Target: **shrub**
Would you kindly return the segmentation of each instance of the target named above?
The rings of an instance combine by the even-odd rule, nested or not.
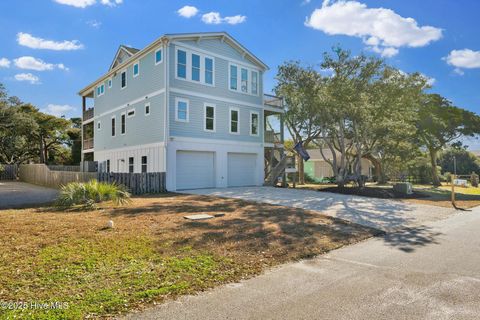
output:
[[[471,175],[471,185],[474,187],[478,187],[479,185],[479,175],[478,175],[474,172],[472,172]]]
[[[96,208],[96,204],[105,201],[113,201],[115,204],[120,205],[127,203],[130,199],[130,194],[123,185],[120,185],[113,183],[98,182],[97,180],[92,180],[86,183],[72,182],[62,187],[56,202],[56,205],[60,207],[67,208],[77,206],[84,208],[91,209]]]
[[[5,169],[3,165],[1,163],[0,166],[0,176],[3,172],[4,174]]]

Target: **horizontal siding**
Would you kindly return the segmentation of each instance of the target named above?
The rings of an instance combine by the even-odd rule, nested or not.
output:
[[[120,148],[151,143],[163,142],[165,130],[164,126],[165,112],[164,106],[165,102],[165,97],[163,93],[158,95],[144,100],[138,103],[124,107],[120,110],[107,114],[95,120],[94,125],[94,148],[95,152],[110,149]],[[132,109],[135,109],[135,117],[126,117],[126,134],[121,136],[121,113]],[[111,137],[111,117],[116,115],[116,137]],[[150,115],[145,115],[145,103],[150,103]],[[96,129],[98,121],[101,121],[101,130]]]
[[[176,50],[177,46],[170,43],[169,50],[170,59],[169,68],[169,86],[172,88],[177,88],[185,90],[193,91],[216,96],[242,101],[249,103],[262,105],[263,101],[263,74],[259,69],[259,95],[257,96],[242,93],[229,90],[228,86],[229,80],[229,72],[228,70],[230,61],[214,56],[215,53],[223,56],[230,57],[236,60],[245,61],[246,64],[251,62],[242,57],[229,45],[218,40],[203,40],[198,43],[189,41],[185,41],[186,44],[211,52],[214,59],[214,67],[215,87],[200,84],[180,79],[176,79],[175,74]]]
[[[108,88],[108,79],[105,83],[105,94],[98,97],[96,95],[96,90],[95,88],[94,111],[94,115],[96,116],[127,103],[138,98],[140,98],[158,90],[165,88],[164,61],[156,66],[155,64],[154,50],[139,60],[140,72],[138,76],[134,78],[133,75],[133,63],[127,69],[127,87],[121,90],[121,70],[112,78],[112,88]]]
[[[216,100],[206,99],[193,96],[174,93],[170,93],[169,104],[170,134],[172,136],[212,139],[220,139],[241,141],[248,142],[263,142],[263,110],[259,108],[250,107],[242,105],[228,103]],[[208,132],[204,131],[204,103],[211,103],[216,105],[216,120],[216,132]],[[189,99],[189,122],[179,122],[175,120],[175,97]],[[240,134],[229,134],[229,111],[230,107],[237,107],[240,111]],[[259,112],[259,136],[250,136],[250,111],[254,111]]]
[[[165,157],[165,148],[162,146],[139,146],[138,148],[134,148],[127,150],[109,150],[94,153],[94,160],[99,162],[99,172],[105,172],[106,168],[106,161],[110,159],[110,172],[128,172],[128,162],[129,157],[134,157],[134,173],[141,173],[141,156],[147,156],[147,172],[165,172],[165,165],[164,161]]]

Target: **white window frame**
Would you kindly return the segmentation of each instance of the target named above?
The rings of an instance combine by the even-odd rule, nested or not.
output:
[[[151,108],[150,103],[146,103],[144,107],[144,112],[145,116],[149,116],[151,113]],[[147,111],[147,106],[148,108],[148,114]]]
[[[143,166],[145,165],[145,170],[146,168],[145,173],[149,172],[148,171],[148,157],[149,159],[148,155],[144,155],[140,157],[140,172],[143,173]],[[143,158],[147,159],[145,164],[143,162]]]
[[[198,83],[201,83],[202,77],[202,57],[200,54],[192,52],[191,55],[191,62],[190,69],[191,75],[191,81]],[[193,72],[194,68],[193,63],[193,55],[198,56],[199,63],[198,68],[198,80],[194,80],[193,77]]]
[[[250,70],[250,74],[251,78],[250,83],[250,91],[252,95],[256,95],[257,97],[259,90],[259,72],[255,70]],[[253,74],[256,74],[256,93],[253,92],[254,85],[253,78]]]
[[[135,157],[131,156],[129,156],[128,159],[128,165],[127,163],[128,168],[127,170],[129,174],[130,172],[130,159],[133,159],[133,161],[132,165],[133,169],[131,173],[135,173]]]
[[[135,117],[136,110],[134,109],[136,108],[132,108],[132,109],[127,110],[127,118],[130,118]],[[132,115],[128,115],[132,112],[133,110],[133,114]]]
[[[116,137],[117,133],[117,124],[116,117],[114,114],[111,118],[111,120],[112,120],[116,120],[114,122],[115,125],[113,126],[114,130],[113,129],[114,133],[112,136],[112,125],[110,127],[110,131],[111,137]],[[110,124],[112,124],[112,122],[113,121],[110,121]]]
[[[189,101],[188,99],[180,98],[176,97],[178,98],[175,98],[175,121],[179,122],[183,122],[188,123],[189,121]],[[179,119],[178,116],[178,104],[179,102],[183,102],[186,103],[187,107],[186,114],[186,119]]]
[[[260,132],[260,113],[256,111],[250,111],[249,128],[250,136],[259,136]],[[257,134],[253,134],[252,129],[252,123],[253,125],[252,116],[254,114],[258,115],[257,116],[258,121],[257,128]]]
[[[122,112],[120,115],[120,133],[121,135],[125,135],[127,131],[127,117],[126,112]],[[122,116],[125,116],[125,127],[124,125],[125,130],[126,131],[122,132],[123,127],[122,120]]]
[[[113,82],[112,78],[110,78],[107,80],[108,86],[108,88],[111,89],[112,87]]]
[[[157,65],[163,62],[163,52],[162,48],[160,48],[156,50],[155,49],[154,56],[155,65]],[[161,57],[160,61],[157,62],[156,57],[157,57],[157,53],[160,52],[161,52]]]
[[[211,103],[204,103],[204,107],[203,126],[203,130],[206,132],[216,132],[216,110],[216,105]],[[207,112],[206,113],[207,107],[213,107],[214,112],[213,119],[213,130],[209,129],[206,128]]]
[[[251,93],[249,86],[249,73],[251,72],[248,68],[242,67],[240,69],[240,83],[241,89],[240,87],[240,92],[245,93]],[[243,90],[243,71],[245,71],[246,75],[246,76],[245,83],[246,81],[245,87],[246,91]]]
[[[120,82],[121,90],[125,90],[123,89],[127,88],[128,84],[127,69],[120,71]],[[122,87],[122,74],[125,73],[125,86]]]
[[[101,123],[101,121],[99,121],[101,120],[97,121],[97,131],[101,131],[101,126],[102,128]]]
[[[229,124],[228,122],[229,129],[229,133],[239,135],[240,133],[240,109],[236,107],[230,107],[229,110]],[[231,123],[232,125],[232,111],[236,111],[237,113],[237,132],[234,132],[233,133]]]
[[[140,74],[140,66],[139,61],[138,61],[134,63],[132,67],[132,71],[133,77],[134,78],[138,77]],[[135,66],[138,66],[137,70],[138,68],[138,70],[137,74],[135,74]]]
[[[105,84],[103,83],[99,85],[96,90],[97,90],[97,97],[99,97],[105,94]]]
[[[188,49],[181,46],[177,46],[175,50],[175,79],[177,80],[186,81],[211,87],[215,87],[215,57],[202,53],[198,51]],[[184,78],[178,77],[178,50],[186,52],[186,77]],[[200,81],[192,80],[192,66],[193,68],[192,59],[192,54],[198,55],[200,58]],[[205,59],[207,58],[212,60],[212,84],[206,83],[205,80],[205,75],[206,71],[205,66]]]
[[[260,96],[260,70],[247,66],[242,64],[229,62],[228,67],[228,80],[227,86],[230,91],[246,95],[255,96]],[[231,66],[236,66],[237,70],[237,89],[232,89],[230,85],[231,75]],[[241,79],[241,70],[246,68],[247,72],[247,92],[243,92],[241,89],[242,80]],[[253,72],[257,73],[257,94],[252,93],[252,81],[253,77],[251,76]]]

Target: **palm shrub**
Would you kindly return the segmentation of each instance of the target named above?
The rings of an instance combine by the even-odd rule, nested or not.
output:
[[[75,207],[76,206],[88,209],[94,209],[98,203],[106,201],[111,201],[118,205],[126,204],[130,199],[130,194],[124,186],[114,183],[99,182],[96,180],[92,180],[86,183],[76,182],[69,183],[61,187],[61,190],[56,202],[56,205],[63,208]]]

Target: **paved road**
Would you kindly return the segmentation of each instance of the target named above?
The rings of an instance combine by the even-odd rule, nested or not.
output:
[[[0,181],[0,209],[15,208],[21,208],[30,206],[36,204],[42,204],[54,201],[58,194],[58,190],[43,187],[21,182]]]
[[[241,187],[237,188],[211,189],[188,190],[183,193],[210,195],[242,199],[254,201],[319,211],[324,214],[344,219],[355,223],[372,227],[389,232],[406,227],[419,227],[428,222],[444,219],[456,212],[453,208],[445,208],[414,204],[410,204],[393,200],[371,198],[300,189],[288,189],[268,187]]]
[[[128,319],[367,319],[480,319],[480,238],[478,234],[480,227],[480,207],[472,211],[455,215],[445,220],[428,223],[421,234],[408,231],[390,234],[382,238],[374,238],[358,244],[334,251],[314,259],[284,265],[258,277],[240,283],[224,286],[196,296],[189,296],[159,306],[141,314],[130,315]]]

